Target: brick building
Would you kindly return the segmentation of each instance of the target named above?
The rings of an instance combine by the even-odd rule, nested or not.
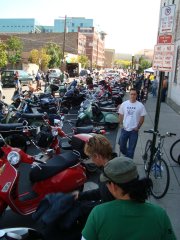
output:
[[[91,68],[99,68],[104,67],[104,61],[105,57],[104,52],[104,45],[105,35],[107,35],[103,32],[98,33],[95,29],[94,27],[87,28],[83,28],[79,27],[78,30],[78,32],[80,32],[84,35],[86,36],[86,55],[89,59]]]
[[[23,52],[22,57],[24,62],[28,61],[30,51],[33,49],[40,49],[48,43],[51,42],[58,44],[63,50],[63,44],[65,43],[65,49],[65,53],[69,53],[77,55],[86,55],[89,59],[90,63],[90,67],[98,67],[100,68],[104,66],[104,39],[105,33],[98,33],[94,30],[94,26],[87,31],[87,29],[79,29],[79,32],[70,32],[66,33],[65,38],[65,42],[64,41],[64,33],[37,33],[15,34],[0,34],[0,40],[5,41],[11,36],[17,36],[22,40],[23,44]]]
[[[22,40],[23,44],[23,59],[26,63],[28,60],[29,54],[31,50],[36,49],[40,49],[48,43],[50,42],[58,44],[63,50],[64,37],[64,33],[30,33],[26,34],[0,34],[0,40],[5,41],[11,36],[16,36],[20,38]],[[66,52],[78,55],[85,55],[86,53],[86,47],[85,49],[86,43],[86,37],[82,34],[79,32],[74,32],[69,33],[66,33],[65,44],[65,52]]]

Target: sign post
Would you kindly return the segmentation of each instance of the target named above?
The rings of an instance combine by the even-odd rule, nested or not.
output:
[[[173,28],[175,11],[175,5],[170,5],[161,8],[161,12],[160,25],[159,33],[164,35],[159,35],[157,41],[158,45],[155,46],[154,50],[153,69],[156,70],[160,71],[160,75],[158,92],[156,108],[154,124],[154,132],[152,141],[151,150],[150,163],[152,163],[155,152],[156,139],[156,135],[158,128],[159,119],[161,103],[161,94],[163,81],[164,77],[164,73],[172,71],[173,64],[174,50],[174,46],[172,43],[172,37],[171,33],[173,32]]]

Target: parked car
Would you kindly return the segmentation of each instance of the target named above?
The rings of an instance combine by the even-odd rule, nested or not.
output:
[[[54,84],[58,84],[59,86],[60,82],[60,78],[62,74],[62,71],[59,69],[49,69],[50,73],[49,72],[49,77],[50,83]]]
[[[19,75],[19,79],[22,85],[26,85],[31,81],[33,81],[33,76],[30,76],[27,72],[23,70],[3,70],[1,76],[1,80],[3,88],[4,87],[13,87],[15,86],[14,79],[14,75],[16,71],[18,71]]]

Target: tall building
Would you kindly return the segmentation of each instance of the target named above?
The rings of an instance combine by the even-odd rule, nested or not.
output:
[[[27,19],[29,18],[12,18],[7,19],[0,19],[0,33],[24,33],[41,32],[35,24],[35,19],[31,18]]]
[[[93,27],[93,19],[87,19],[83,17],[65,17],[62,19],[55,19],[54,22],[54,32],[64,32],[64,28],[66,23],[66,31],[69,32],[78,32],[78,27],[84,28],[89,27]]]
[[[80,32],[84,35],[86,36],[86,55],[88,58],[90,62],[90,67],[93,68],[99,68],[104,67],[104,61],[105,57],[104,52],[104,44],[106,32],[97,32],[94,27],[84,28],[79,27],[78,30]]]

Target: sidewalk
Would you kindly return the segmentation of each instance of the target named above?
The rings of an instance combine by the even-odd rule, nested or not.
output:
[[[165,103],[161,103],[161,108],[158,128],[161,134],[168,132],[172,132],[177,134],[177,136],[165,139],[164,146],[164,153],[163,157],[168,164],[170,172],[170,186],[168,192],[164,198],[157,200],[151,197],[150,201],[159,205],[164,208],[167,212],[171,220],[177,239],[180,239],[180,226],[179,228],[180,220],[180,165],[179,165],[172,161],[169,153],[172,143],[176,140],[180,138],[180,115],[178,114]],[[147,116],[145,117],[145,121],[141,129],[135,153],[134,159],[138,166],[141,176],[144,175],[142,155],[147,139],[152,139],[152,134],[148,134],[143,132],[145,130],[153,129],[153,125],[156,108],[156,104],[157,98],[153,98],[149,93],[149,99],[145,105],[147,112]]]

